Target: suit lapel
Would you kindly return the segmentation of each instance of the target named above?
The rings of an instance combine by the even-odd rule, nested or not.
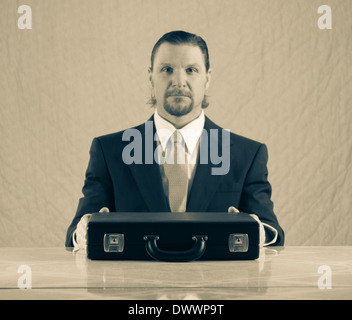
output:
[[[211,140],[210,129],[217,129],[217,132],[221,132],[222,128],[216,125],[206,117],[204,127],[206,134],[201,136],[199,153],[196,172],[192,186],[188,202],[186,211],[191,212],[197,212],[206,211],[213,196],[224,176],[225,175],[216,175],[212,174],[212,167],[214,167],[210,160],[210,146],[215,140]],[[205,161],[203,156],[203,165],[200,161],[201,154],[201,150],[207,150],[207,161]],[[220,134],[217,142],[215,141],[215,144],[217,144],[218,150],[222,150],[222,142],[220,138],[222,134]]]
[[[153,116],[148,121],[138,128],[142,136],[142,154],[143,164],[138,164],[134,163],[130,165],[130,168],[137,185],[151,213],[152,212],[165,212],[169,211],[166,197],[163,190],[161,176],[159,166],[154,159],[154,151],[156,148],[156,141],[154,141],[155,128]],[[151,157],[146,160],[145,154],[146,147],[153,149],[147,151],[152,151]],[[152,159],[150,164],[150,160]]]
[[[136,164],[134,163],[129,166],[140,191],[151,213],[152,212],[165,212],[170,211],[167,199],[164,193],[159,166],[154,159],[154,152],[157,146],[154,136],[156,130],[153,115],[149,120],[149,125],[144,124],[138,127],[142,136],[143,164]],[[195,174],[187,205],[187,212],[197,212],[206,211],[213,196],[224,176],[225,175],[216,175],[212,174],[213,165],[210,160],[210,145],[215,142],[211,141],[210,129],[217,129],[220,133],[223,129],[215,124],[206,117],[204,127],[206,135],[202,135],[200,143],[200,150],[207,150],[207,161],[200,162],[199,155]],[[147,142],[147,149],[152,145],[153,159],[151,164],[145,164],[145,155],[146,141],[152,137],[153,141]],[[217,142],[218,150],[222,150],[221,133]]]

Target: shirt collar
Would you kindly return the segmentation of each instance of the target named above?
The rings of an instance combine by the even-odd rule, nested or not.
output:
[[[192,154],[202,133],[204,127],[205,119],[204,111],[202,110],[200,115],[185,126],[180,129],[179,130],[183,137],[188,150],[189,154]],[[162,146],[163,151],[165,150],[167,143],[169,139],[176,129],[170,122],[161,117],[158,113],[156,108],[154,114],[154,119],[155,125],[159,140]]]

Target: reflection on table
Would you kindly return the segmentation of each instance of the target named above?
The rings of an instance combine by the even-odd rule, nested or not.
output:
[[[196,261],[188,263],[171,263],[152,261],[94,261],[87,259],[84,250],[74,253],[63,248],[0,248],[0,299],[171,299],[175,300],[190,299],[318,299],[352,299],[352,247],[279,247],[279,248],[262,248],[259,259],[251,261]],[[19,272],[19,266],[29,266],[31,273],[31,289],[18,289],[19,278],[25,274]]]

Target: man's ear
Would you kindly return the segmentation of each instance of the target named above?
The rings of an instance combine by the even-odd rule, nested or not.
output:
[[[149,78],[149,84],[151,89],[153,89],[154,85],[153,78],[153,72],[151,68],[151,66],[148,70]]]
[[[212,70],[210,69],[209,69],[206,75],[206,77],[205,90],[209,90],[208,89],[210,85],[211,79],[211,74]]]

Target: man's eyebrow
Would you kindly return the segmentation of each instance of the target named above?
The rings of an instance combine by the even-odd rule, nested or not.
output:
[[[192,67],[195,67],[200,68],[200,65],[197,63],[190,63],[192,64],[188,64],[187,63],[186,68]],[[168,62],[164,63],[160,63],[159,66],[161,67],[165,66],[169,66],[173,67],[173,64],[171,63],[167,63]]]
[[[195,67],[199,69],[200,67],[201,66],[197,63],[195,63],[187,65],[187,68],[191,67]]]

